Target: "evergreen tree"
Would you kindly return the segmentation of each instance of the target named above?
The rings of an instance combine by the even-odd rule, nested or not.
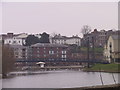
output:
[[[37,43],[40,43],[40,39],[37,37],[33,35],[29,35],[26,39],[26,46],[30,46]]]
[[[44,32],[41,34],[40,43],[50,43],[49,40],[49,34],[48,34],[45,32]]]

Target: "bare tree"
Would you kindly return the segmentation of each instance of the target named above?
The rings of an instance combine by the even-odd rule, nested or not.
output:
[[[59,35],[55,32],[54,32],[50,34],[50,37],[55,37],[53,36]]]
[[[90,66],[89,59],[89,50],[90,46],[89,39],[89,35],[88,35],[91,31],[91,27],[87,25],[84,25],[82,29],[82,33],[83,35],[87,35],[87,54],[88,66],[87,65],[88,69],[90,67],[89,64]]]
[[[6,47],[6,45],[2,45],[2,70],[3,78],[6,77],[7,73],[8,73],[13,70],[15,61],[14,54],[13,50],[7,45]]]
[[[82,34],[89,34],[91,31],[91,27],[87,25],[84,25],[82,28],[82,32],[81,30]]]

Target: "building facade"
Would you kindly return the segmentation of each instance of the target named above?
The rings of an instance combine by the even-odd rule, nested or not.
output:
[[[69,57],[69,51],[67,46],[65,45],[57,44],[43,43],[39,43],[32,45],[29,49],[29,60],[42,61],[56,61],[59,60],[57,61],[61,60],[66,61]]]
[[[106,60],[110,62],[120,62],[120,46],[119,48],[120,44],[120,39],[119,35],[114,35],[110,36],[107,43],[104,47],[104,54],[105,60]]]
[[[55,37],[50,37],[50,43],[53,44],[75,44],[79,46],[81,46],[81,38],[77,36],[68,37],[64,36],[61,36],[60,34],[58,35],[53,36]]]
[[[17,45],[25,45],[25,39],[16,37],[12,37],[14,38],[8,38],[4,40],[4,44]]]
[[[7,33],[7,35],[2,35],[2,37],[4,44],[17,45],[25,45],[26,41],[25,43],[25,40],[28,35],[26,33],[16,34],[11,33]]]
[[[28,47],[20,45],[11,45],[9,46],[13,49],[14,53],[14,56],[16,60],[28,60]]]
[[[89,37],[89,42],[91,46],[92,46],[94,42],[94,46],[97,47],[104,47],[104,46],[107,42],[108,39],[110,35],[118,35],[119,31],[115,31],[111,30],[105,31],[106,30],[97,31],[97,29],[94,29],[94,31],[88,34],[85,34],[82,39],[82,46],[87,46],[88,39]]]

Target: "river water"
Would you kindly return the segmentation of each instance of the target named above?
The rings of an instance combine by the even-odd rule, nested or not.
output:
[[[81,71],[65,70],[61,70],[57,71],[43,71],[38,73],[40,74],[32,75],[16,76],[12,78],[7,79],[3,79],[2,82],[2,87],[5,88],[63,88],[80,87],[89,86],[102,85],[100,77],[100,73],[98,72],[85,72]],[[111,84],[115,84],[114,79],[113,81],[113,77],[111,73],[103,73],[102,71],[101,75],[104,83],[104,85]],[[119,74],[117,73],[115,73],[113,74],[117,83],[118,83],[118,76]]]

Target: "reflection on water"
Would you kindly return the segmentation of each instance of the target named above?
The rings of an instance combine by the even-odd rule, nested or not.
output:
[[[76,87],[91,86],[98,85],[102,85],[101,83],[100,76],[99,72],[90,72],[74,71],[66,70],[63,70],[59,71],[45,71],[44,73],[42,72],[43,73],[37,72],[40,74],[33,75],[17,76],[13,78],[5,79],[3,81],[3,88],[65,88]],[[101,73],[102,75],[103,81],[105,85],[108,84],[114,84],[114,81],[111,73]],[[116,74],[118,73],[114,74],[116,82],[118,83],[118,74]]]

